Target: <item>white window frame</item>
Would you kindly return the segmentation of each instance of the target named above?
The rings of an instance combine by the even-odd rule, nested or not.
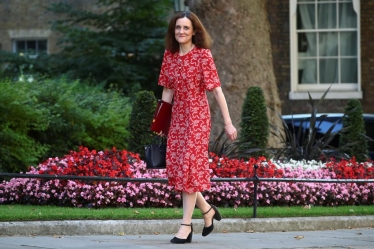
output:
[[[187,4],[186,6],[186,1],[184,0],[174,0],[174,10],[175,12],[184,11],[189,11],[189,8]]]
[[[357,25],[357,42],[358,50],[357,48],[358,69],[357,71],[358,75],[357,80],[358,80],[357,84],[312,84],[298,84],[298,52],[297,29],[297,0],[290,0],[290,49],[290,57],[291,89],[289,93],[289,99],[294,100],[300,100],[309,99],[308,92],[313,99],[319,99],[330,86],[332,86],[325,98],[328,99],[362,99],[361,82],[361,51],[360,46],[360,0],[353,0],[353,6],[358,18]],[[317,33],[318,29],[316,29]]]
[[[21,39],[23,38],[12,39],[12,51],[15,53],[19,53],[20,56],[27,56],[30,58],[37,58],[39,54],[38,42],[43,41],[47,42],[46,43],[46,48],[45,52],[48,53],[48,39],[46,38],[27,38]],[[35,41],[36,43],[36,54],[20,53],[17,50],[17,42],[21,42],[20,41],[26,42],[27,43],[29,41]]]

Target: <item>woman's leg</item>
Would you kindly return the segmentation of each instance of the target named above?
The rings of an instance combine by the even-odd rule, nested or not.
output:
[[[196,206],[202,211],[200,212],[205,213],[207,214],[203,215],[205,226],[205,227],[209,227],[212,223],[212,217],[214,216],[215,212],[212,208],[208,213],[205,212],[207,212],[211,207],[206,201],[202,194],[199,191],[197,194],[196,201]]]
[[[191,224],[192,220],[192,216],[196,203],[196,198],[197,194],[195,193],[189,194],[185,192],[182,193],[183,205],[183,217],[182,224]],[[191,231],[191,227],[189,226],[180,226],[180,228],[177,234],[176,235],[177,238],[183,239],[187,238],[187,237]]]

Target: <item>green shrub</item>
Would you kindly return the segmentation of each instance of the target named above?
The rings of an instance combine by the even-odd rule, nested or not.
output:
[[[0,84],[0,111],[1,115],[0,122],[0,172],[18,172],[27,170],[26,166],[37,162],[40,157],[48,150],[49,146],[34,139],[28,134],[33,131],[44,132],[48,126],[48,109],[41,105],[29,90],[29,83],[15,83],[3,80]]]
[[[351,156],[355,156],[357,161],[361,162],[365,161],[369,158],[368,151],[368,142],[366,137],[365,125],[363,117],[363,112],[361,104],[358,100],[354,99],[349,99],[344,110],[347,115],[343,119],[343,128],[347,128],[341,134],[339,142],[339,146],[343,146],[349,143],[352,143],[352,145],[344,150],[344,152]]]
[[[63,79],[56,81],[49,80],[37,83],[35,90],[39,101],[49,107],[51,122],[47,130],[44,134],[39,134],[34,138],[50,144],[57,149],[51,149],[48,156],[61,156],[72,150],[76,150],[81,145],[85,146],[91,149],[101,150],[114,147],[121,149],[126,148],[128,135],[126,128],[128,123],[131,106],[128,99],[116,91],[106,91],[99,87],[93,87],[77,81],[73,82],[68,82]]]
[[[154,95],[153,91],[141,91],[136,93],[136,97],[133,105],[128,128],[130,134],[129,135],[128,150],[140,154],[140,156],[144,158],[144,146],[152,142],[152,141],[156,135],[150,130],[150,126],[152,122],[155,109],[157,105],[157,100]]]
[[[240,124],[241,128],[240,135],[239,139],[241,143],[240,150],[244,152],[250,149],[255,149],[260,150],[252,153],[252,156],[266,156],[266,149],[268,141],[269,133],[269,122],[267,114],[267,108],[263,91],[260,87],[250,87],[247,91],[246,98],[244,102],[241,115],[242,119]]]
[[[91,149],[102,150],[114,147],[121,149],[127,148],[128,132],[126,128],[128,124],[131,107],[129,100],[116,91],[106,91],[99,87],[91,87],[86,84],[78,82],[68,82],[62,78],[57,80],[40,80],[30,83],[20,82],[0,84],[1,95],[8,96],[0,99],[2,113],[11,113],[4,116],[1,126],[1,141],[6,138],[11,141],[15,141],[15,137],[29,138],[29,143],[22,142],[6,147],[3,142],[0,146],[0,150],[8,153],[8,156],[2,157],[2,164],[10,165],[5,171],[17,171],[24,169],[33,164],[34,165],[50,157],[59,157],[66,154],[82,145]],[[20,161],[15,160],[23,147],[29,147],[30,153],[23,155],[29,159]],[[16,168],[15,163],[20,164]],[[11,110],[18,105],[17,109]],[[41,120],[38,124],[36,120]]]

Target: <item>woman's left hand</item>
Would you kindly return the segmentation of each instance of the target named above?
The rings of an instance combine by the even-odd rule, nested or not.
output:
[[[225,126],[225,130],[226,134],[231,141],[235,140],[237,137],[237,131],[235,127],[231,124],[226,124]]]

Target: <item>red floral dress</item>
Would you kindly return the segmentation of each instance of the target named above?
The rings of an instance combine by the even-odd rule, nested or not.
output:
[[[190,52],[182,56],[177,53],[172,54],[169,50],[165,51],[158,83],[160,85],[174,90],[174,94],[172,114],[172,118],[167,141],[167,153],[166,158],[168,182],[170,186],[174,186],[176,190],[189,193],[200,192],[204,190],[210,189],[210,176],[208,156],[208,147],[211,127],[210,110],[206,92],[220,86],[220,83],[216,68],[210,50],[194,47]]]

